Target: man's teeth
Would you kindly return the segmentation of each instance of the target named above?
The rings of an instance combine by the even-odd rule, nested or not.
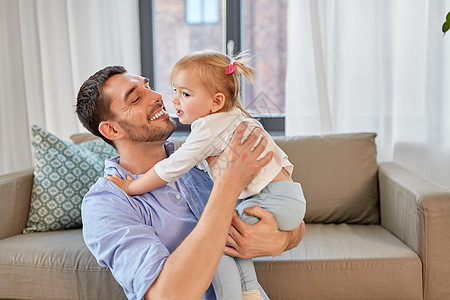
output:
[[[150,120],[151,121],[152,121],[166,114],[167,113],[163,110],[161,110],[161,111],[154,115]]]

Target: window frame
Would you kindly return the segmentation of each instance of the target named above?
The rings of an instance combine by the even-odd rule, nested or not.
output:
[[[153,38],[155,36],[154,13],[154,0],[139,0],[139,9],[141,61],[141,70],[142,76],[149,78],[149,85],[155,87],[155,65],[154,61],[156,53]],[[242,43],[241,12],[241,0],[225,0],[225,23],[225,45],[229,45],[233,47],[232,51],[234,55],[240,52]],[[285,134],[285,116],[260,116],[256,115],[255,118],[259,120],[269,134],[280,136]],[[189,134],[190,130],[190,125],[185,125],[180,123],[177,117],[172,117],[177,124],[177,128],[173,135],[178,136],[185,136]],[[235,43],[228,43],[231,41]]]

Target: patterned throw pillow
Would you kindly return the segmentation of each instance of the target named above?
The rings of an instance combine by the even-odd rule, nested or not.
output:
[[[26,227],[23,232],[28,233],[38,231],[60,230],[81,227],[81,201],[91,186],[103,174],[104,160],[117,155],[115,149],[100,139],[89,141],[76,145],[62,140],[44,130],[36,125],[32,125],[32,143],[34,150],[34,157],[35,163],[33,184],[29,216]]]

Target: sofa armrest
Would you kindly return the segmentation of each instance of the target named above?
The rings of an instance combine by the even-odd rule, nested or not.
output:
[[[450,288],[447,283],[450,276],[450,190],[427,180],[393,162],[379,163],[379,176],[381,225],[391,231],[420,256],[423,266],[423,290],[425,299],[450,299]]]
[[[29,169],[24,171],[2,175],[0,175],[0,239],[15,235],[21,233],[25,227],[28,216],[33,179],[33,169]]]

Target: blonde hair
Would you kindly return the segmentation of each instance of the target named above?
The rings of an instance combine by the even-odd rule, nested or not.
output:
[[[204,51],[196,52],[185,56],[178,61],[173,68],[171,73],[170,80],[171,86],[175,77],[179,71],[189,69],[196,73],[204,85],[211,93],[215,94],[219,92],[225,94],[225,103],[221,111],[228,111],[235,107],[239,108],[246,116],[251,117],[251,115],[243,108],[240,95],[241,91],[240,74],[244,75],[253,84],[256,77],[256,73],[255,69],[248,65],[249,58],[245,55],[245,51],[237,55],[232,59],[220,52],[211,50]],[[235,62],[235,71],[230,74],[224,74],[228,67]]]

